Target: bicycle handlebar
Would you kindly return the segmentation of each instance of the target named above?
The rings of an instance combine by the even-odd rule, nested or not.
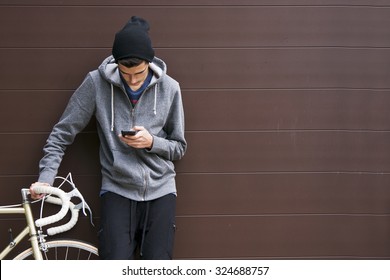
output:
[[[76,209],[74,204],[71,202],[69,202],[69,209],[71,212],[71,218],[68,223],[65,224],[60,226],[54,227],[47,229],[47,234],[51,236],[63,232],[67,231],[74,227],[78,220],[79,214],[79,209]],[[48,197],[46,200],[47,202],[58,205],[61,205],[62,203],[61,199],[53,197]]]
[[[67,193],[62,190],[58,188],[53,187],[44,185],[43,186],[37,185],[32,187],[33,191],[39,194],[52,194],[58,197],[48,196],[44,200],[52,204],[61,205],[60,211],[56,214],[43,218],[38,219],[35,223],[37,227],[42,227],[46,225],[54,223],[64,218],[69,209],[71,212],[71,217],[68,223],[59,226],[53,227],[47,229],[47,235],[53,235],[70,230],[77,222],[79,215],[79,211],[82,207],[84,215],[86,215],[85,208],[91,213],[90,207],[86,203],[83,197],[76,187],[71,191]],[[81,203],[76,205],[69,200],[74,196],[75,196],[81,199]],[[93,224],[92,221],[92,214],[91,217],[91,224]]]
[[[57,196],[60,200],[62,205],[60,211],[56,214],[43,218],[38,219],[35,223],[37,227],[42,227],[46,225],[54,223],[62,219],[67,214],[69,207],[70,199],[66,194],[65,192],[57,188],[52,187],[48,186],[43,186],[37,185],[32,187],[33,191],[38,194],[49,194],[49,195],[53,194]]]

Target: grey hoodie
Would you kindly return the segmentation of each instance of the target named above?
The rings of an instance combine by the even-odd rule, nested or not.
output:
[[[149,85],[134,108],[131,104],[119,75],[118,67],[111,55],[104,60],[97,70],[90,72],[80,86],[72,96],[60,120],[54,127],[44,148],[44,156],[39,163],[40,171],[39,182],[53,183],[65,151],[66,147],[73,142],[77,134],[83,130],[89,122],[92,116],[96,116],[97,124],[97,129],[100,141],[100,157],[102,177],[102,191],[109,191],[137,201],[146,201],[155,199],[170,193],[176,193],[175,174],[173,161],[181,159],[185,152],[187,145],[184,135],[184,115],[180,88],[178,83],[166,74],[166,64],[160,59],[155,57],[150,67],[154,75]],[[144,126],[153,136],[153,147],[149,149],[135,149],[123,143],[118,136],[122,130],[128,130],[135,126]]]

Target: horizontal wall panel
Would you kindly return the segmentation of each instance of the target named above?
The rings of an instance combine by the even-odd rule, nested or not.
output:
[[[39,172],[38,167],[39,161],[43,155],[43,147],[48,136],[47,134],[22,134],[18,135],[12,134],[4,134],[0,136],[0,142],[1,146],[0,151],[0,175],[16,175],[20,174],[29,175],[34,175]],[[67,149],[66,153],[61,166],[60,173],[65,175],[69,172],[79,175],[99,175],[100,171],[99,156],[98,152],[99,144],[98,138],[96,133],[84,133],[77,136],[74,144]]]
[[[61,48],[79,47],[86,48],[111,48],[114,35],[127,21],[131,15],[141,15],[150,21],[152,41],[155,48],[184,47],[214,47],[316,46],[390,47],[390,32],[387,27],[390,23],[390,8],[384,8],[379,10],[368,6],[353,8],[345,6],[320,7],[310,6],[286,7],[270,6],[251,6],[219,7],[197,6],[189,8],[185,6],[174,6],[157,9],[153,7],[137,6],[129,6],[79,7],[75,6],[23,7],[13,6],[0,9],[0,37],[8,39],[0,41],[0,47]],[[111,18],[109,25],[103,18]],[[11,33],[9,25],[14,27]]]
[[[369,88],[373,89],[390,88],[390,49],[341,49],[335,48],[313,49],[298,48],[294,49],[195,49],[160,50],[156,54],[167,61],[168,67],[168,73],[180,82],[183,88],[206,89],[224,88],[234,89],[275,88],[279,89],[304,88]],[[70,49],[59,51],[55,49],[4,49],[0,54],[1,61],[0,72],[4,74],[0,89],[74,89],[81,83],[87,72],[97,68],[105,56],[109,54],[109,50],[96,50]],[[21,67],[15,63],[14,57],[23,57],[25,65],[40,65],[40,71],[33,71],[28,67]],[[20,77],[24,78],[22,84]]]
[[[373,132],[311,131],[249,132],[241,132],[221,132],[187,133],[189,148],[184,158],[176,163],[178,172],[204,173],[269,172],[370,172],[381,173],[390,171],[390,132]],[[37,170],[37,164],[42,155],[42,148],[48,135],[37,135],[29,134],[23,135],[5,134],[0,136],[0,175],[31,174],[31,170]],[[64,159],[63,167],[64,173],[71,171],[77,174],[85,175],[98,174],[100,170],[98,162],[98,149],[99,143],[96,133],[85,133],[78,136],[75,144],[70,147]],[[213,143],[211,150],[209,144]]]
[[[13,90],[9,91],[5,90],[0,90],[0,132],[7,133],[13,132],[18,133],[45,132],[50,132],[55,124],[58,122],[73,92],[72,90],[58,91],[43,91]],[[84,131],[96,131],[95,119],[92,118],[91,123],[86,127]]]
[[[73,91],[30,91],[26,90],[22,91],[14,91],[0,90],[0,131],[3,132],[42,132],[49,132],[59,119],[63,112]]]
[[[390,231],[389,216],[346,216],[342,215],[328,216],[315,216],[306,215],[302,216],[276,216],[242,217],[233,216],[181,218],[177,218],[177,226],[174,258],[218,258],[248,259],[263,258],[301,258],[305,259],[316,258],[331,258],[335,259],[348,258],[390,258],[390,253],[388,249],[390,245],[389,235]]]
[[[178,192],[178,216],[205,215],[233,215],[298,214],[337,214],[341,213],[348,214],[390,214],[390,175],[370,174],[328,174],[324,173],[306,174],[298,173],[294,174],[178,174],[177,178]]]
[[[221,130],[225,131],[240,130],[250,130],[317,129],[390,130],[390,91],[358,90],[344,90],[340,89],[330,90],[239,90],[197,90],[183,91],[183,95],[186,118],[186,130],[198,130]]]
[[[351,172],[355,171],[370,172],[388,172],[390,168],[390,133],[384,132],[376,132],[372,133],[360,132],[326,131],[256,132],[214,132],[192,133],[187,134],[189,148],[185,157],[177,163],[178,172],[202,172],[209,173],[254,172],[264,171],[275,172],[279,171],[286,172],[333,172],[342,171]]]
[[[86,5],[91,6],[97,5],[108,6],[114,6],[118,5],[125,6],[140,6],[138,5],[163,7],[166,6],[196,6],[200,5],[211,6],[238,6],[247,5],[256,6],[283,5],[293,6],[297,5],[322,6],[330,5],[349,6],[369,5],[376,6],[389,6],[388,0],[355,0],[352,2],[349,0],[262,0],[259,4],[259,0],[137,0],[129,2],[128,0],[111,0],[108,4],[106,0],[68,0],[65,2],[62,0],[2,0],[0,6],[5,5],[19,5],[40,6],[44,5],[59,6],[67,6],[71,5],[82,6]]]
[[[76,89],[82,82],[87,73],[97,68],[103,60],[109,54],[108,50],[89,50],[75,49],[71,50],[49,49],[3,49],[0,53],[0,59],[5,59],[4,64],[0,65],[0,72],[4,75],[0,85],[1,89],[14,89],[31,90],[58,89],[63,90]],[[34,65],[33,70],[29,67],[22,67],[14,61],[16,57],[23,57],[24,65]],[[39,71],[35,70],[39,65]]]
[[[390,130],[390,92],[386,90],[347,90],[338,89],[334,90],[182,90],[186,119],[186,130],[191,131],[204,131],[219,130],[226,131],[249,130],[339,129],[354,130]],[[38,131],[43,132],[49,132],[60,117],[73,91],[57,91],[0,90],[0,132],[7,133],[17,133]],[[96,130],[93,120],[86,130]]]
[[[390,70],[390,49],[343,49],[335,48],[313,49],[309,48],[285,49],[231,49],[173,50],[162,50],[158,52],[167,60],[171,74],[181,83],[183,88],[226,88],[231,89],[244,88],[248,89],[261,88],[390,88],[390,82],[389,76]]]

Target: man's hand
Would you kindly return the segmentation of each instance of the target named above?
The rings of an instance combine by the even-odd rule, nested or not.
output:
[[[119,135],[121,141],[130,146],[134,148],[140,149],[144,148],[149,149],[151,149],[153,145],[153,136],[142,126],[135,126],[135,127],[131,129],[138,131],[136,135],[132,136],[129,135],[124,137],[121,135]]]
[[[47,183],[35,182],[37,183],[33,183],[30,187],[30,192],[31,198],[35,200],[40,199],[44,197],[44,194],[38,194],[34,192],[32,187],[35,186],[39,185],[40,186],[48,186],[46,187],[51,186]]]

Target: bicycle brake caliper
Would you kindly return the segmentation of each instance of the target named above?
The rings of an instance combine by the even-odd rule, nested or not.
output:
[[[48,250],[48,246],[47,246],[45,238],[48,235],[44,235],[42,231],[40,229],[38,232],[38,239],[40,250],[43,252],[47,252]]]

